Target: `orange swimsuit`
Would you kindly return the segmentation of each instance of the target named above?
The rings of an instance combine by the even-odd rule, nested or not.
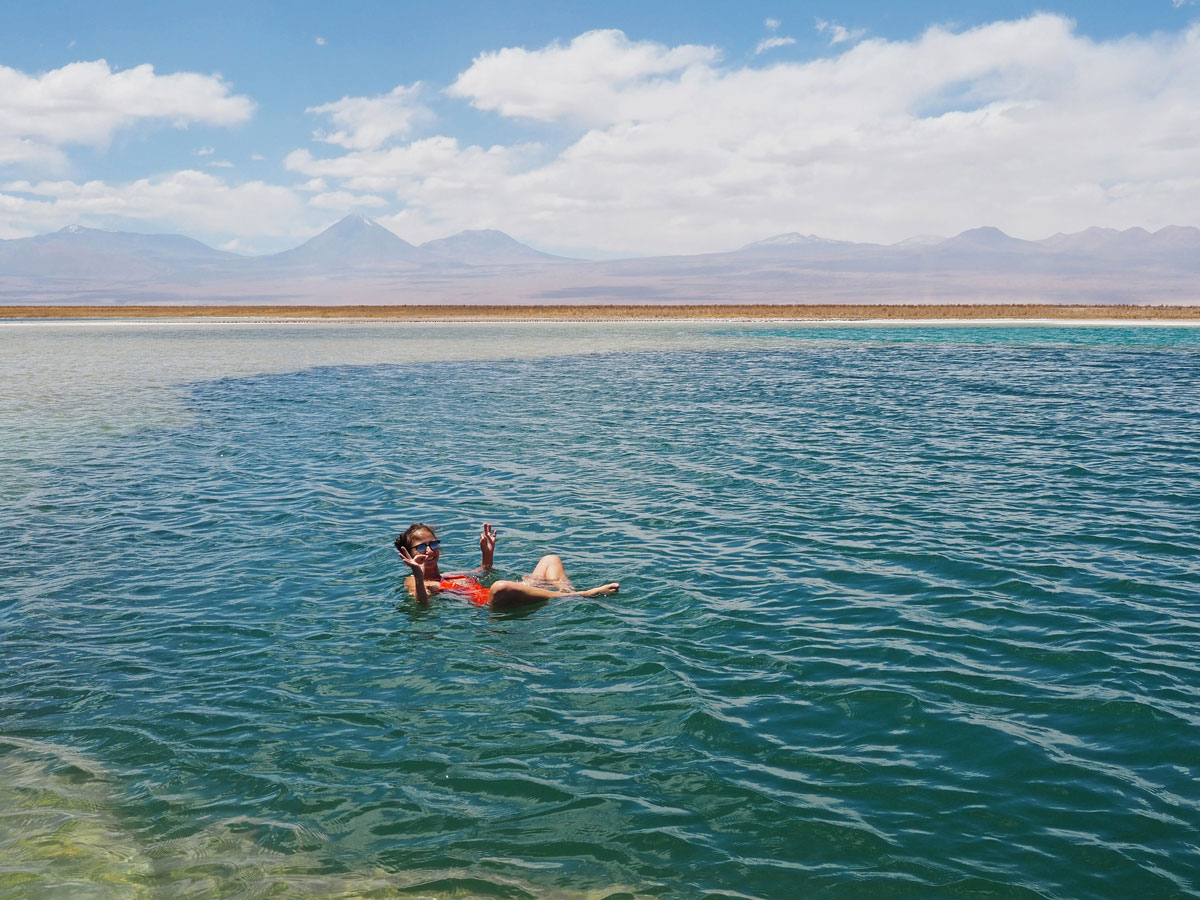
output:
[[[461,596],[477,605],[485,605],[489,603],[490,597],[489,589],[472,576],[468,575],[445,576],[439,582],[439,590],[451,592]]]

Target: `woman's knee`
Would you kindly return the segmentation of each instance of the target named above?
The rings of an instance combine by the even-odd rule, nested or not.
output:
[[[542,557],[539,561],[533,574],[537,577],[553,580],[563,577],[564,569],[562,561],[559,556],[553,554],[549,554]]]

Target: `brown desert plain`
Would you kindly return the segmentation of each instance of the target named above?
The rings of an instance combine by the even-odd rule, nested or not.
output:
[[[1156,305],[967,304],[716,304],[652,305],[581,304],[575,305],[146,305],[127,306],[97,305],[0,305],[0,320],[58,320],[75,319],[114,320],[191,318],[278,321],[332,320],[345,321],[560,321],[657,320],[706,320],[871,321],[935,320],[1200,321],[1200,306]]]

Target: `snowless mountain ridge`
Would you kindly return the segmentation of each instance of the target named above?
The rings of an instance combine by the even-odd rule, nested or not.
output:
[[[122,303],[614,303],[1004,303],[1027,302],[1200,304],[1200,228],[1171,225],[1154,231],[1095,227],[1034,241],[1015,238],[994,227],[974,228],[949,238],[922,236],[889,245],[836,240],[796,233],[777,235],[728,252],[594,261],[558,257],[536,250],[497,230],[472,230],[415,246],[371,219],[351,214],[297,247],[272,255],[246,256],[212,248],[184,235],[121,233],[72,225],[51,234],[0,241],[0,303]]]
[[[58,248],[84,253],[125,250],[164,260],[174,254],[182,257],[338,266],[405,261],[419,263],[457,262],[476,265],[573,261],[569,258],[539,251],[497,230],[470,230],[415,246],[368,217],[352,213],[295,248],[264,256],[249,256],[216,249],[184,235],[123,232],[70,225],[50,234],[0,241],[0,276],[9,270],[5,264],[15,256]],[[928,250],[933,248],[1045,253],[1072,252],[1139,252],[1200,251],[1200,229],[1188,226],[1166,226],[1154,232],[1138,227],[1122,230],[1094,226],[1077,233],[1056,235],[1033,241],[1015,238],[992,226],[982,226],[946,239],[922,234],[890,245],[831,239],[812,234],[789,233],[772,236],[723,253],[695,254],[699,256],[801,252],[808,255],[825,251],[891,252]]]

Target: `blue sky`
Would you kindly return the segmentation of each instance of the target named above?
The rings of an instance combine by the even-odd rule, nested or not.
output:
[[[0,37],[0,239],[45,232],[73,223],[140,231],[177,231],[244,252],[266,252],[294,245],[350,211],[372,216],[412,242],[490,226],[544,249],[596,256],[715,251],[786,231],[886,242],[991,224],[1030,239],[1089,226],[1193,224],[1200,194],[1200,133],[1192,111],[1200,84],[1200,6],[1181,0],[1139,2],[1028,4],[1006,2],[642,3],[74,3],[8,4]]]

